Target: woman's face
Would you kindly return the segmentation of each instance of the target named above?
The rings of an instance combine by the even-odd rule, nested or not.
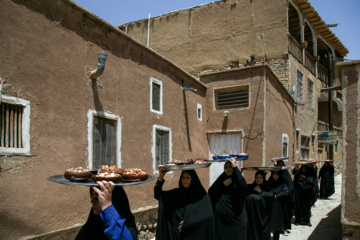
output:
[[[306,165],[305,167],[304,165],[301,169],[302,174],[303,173],[306,173],[307,169]]]
[[[261,174],[257,174],[255,178],[255,180],[256,184],[261,185],[262,184],[264,180],[262,175]]]
[[[285,165],[283,161],[279,161],[277,164],[277,166],[282,167],[286,166]]]
[[[191,175],[189,173],[185,172],[184,172],[181,177],[181,181],[184,188],[189,188],[191,184]]]
[[[272,175],[273,180],[277,181],[279,178],[279,174],[276,172],[275,171]]]
[[[232,175],[233,171],[233,169],[231,163],[226,163],[225,166],[224,170],[227,175],[230,176]]]

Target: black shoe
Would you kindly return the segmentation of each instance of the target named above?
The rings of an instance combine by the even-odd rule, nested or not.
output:
[[[307,224],[307,226],[312,227],[312,225],[309,221]]]

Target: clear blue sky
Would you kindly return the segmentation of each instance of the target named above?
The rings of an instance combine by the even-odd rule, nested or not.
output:
[[[215,1],[201,0],[73,0],[113,25],[117,26],[134,21],[147,18],[149,14],[153,17],[178,10],[206,4]],[[337,27],[331,29],[349,51],[349,54],[344,59],[355,60],[360,59],[360,0],[311,0],[309,1],[324,21],[328,24],[339,23]]]

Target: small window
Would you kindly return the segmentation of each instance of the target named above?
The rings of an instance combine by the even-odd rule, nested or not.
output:
[[[241,108],[245,108],[249,107],[249,85],[238,87],[234,87],[223,89],[216,89],[214,94],[215,98],[216,111],[217,110],[228,109]]]
[[[154,125],[153,132],[153,147],[154,169],[155,174],[158,170],[158,165],[160,165],[167,164],[171,159],[172,150],[171,129],[169,128],[164,127],[156,125]]]
[[[1,135],[0,144],[0,155],[30,155],[30,102],[25,100],[13,97],[2,95],[2,100],[0,106],[0,131]]]
[[[103,112],[89,111],[88,116],[89,146],[89,169],[99,169],[101,165],[105,165],[121,167],[120,145],[121,130],[120,118],[112,114],[107,113]]]
[[[309,106],[313,106],[313,83],[309,78],[308,80],[308,104]]]
[[[305,136],[301,136],[301,144],[300,155],[300,159],[306,159],[310,157],[309,152],[309,148],[310,150],[309,146],[310,138]]]
[[[151,112],[162,114],[162,82],[153,78],[150,78],[150,90],[151,88],[150,97],[150,106]]]
[[[301,72],[297,71],[297,100],[299,101],[303,101],[303,74]]]
[[[299,137],[300,131],[298,130],[296,130],[296,149],[299,150]]]
[[[335,146],[335,153],[338,153],[339,143],[339,141],[336,141]]]
[[[311,139],[312,137],[311,141],[312,147],[312,151],[315,152],[315,140],[316,138],[313,134],[312,136]]]
[[[282,157],[288,157],[288,150],[289,138],[287,134],[282,134]]]
[[[202,121],[202,105],[198,103],[197,106],[197,119],[200,121]]]

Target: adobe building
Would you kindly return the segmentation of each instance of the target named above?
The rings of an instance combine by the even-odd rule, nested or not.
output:
[[[327,159],[331,150],[328,145],[321,144],[318,140],[318,131],[327,131],[332,128],[336,131],[338,137],[333,147],[333,157],[337,163],[341,161],[341,139],[342,133],[341,122],[341,89],[331,92],[334,96],[331,118],[328,109],[328,92],[321,92],[322,89],[341,85],[336,76],[335,62],[342,61],[349,51],[334,34],[312,6],[308,0],[274,0],[270,3],[266,0],[253,1],[235,0],[223,0],[146,19],[122,25],[120,29],[132,36],[173,61],[193,75],[199,75],[209,72],[267,64],[273,71],[296,101],[295,110],[297,114],[296,123],[297,134],[295,154],[293,160],[313,158],[322,159]],[[333,119],[330,123],[333,127],[329,126],[329,118]]]
[[[157,178],[157,165],[173,159],[196,158],[209,158],[214,153],[246,152],[251,156],[242,166],[270,165],[270,158],[286,153],[290,155],[294,150],[296,112],[293,99],[269,66],[265,65],[201,74],[199,80],[171,61],[70,0],[49,1],[3,0],[0,15],[1,26],[0,35],[0,76],[1,86],[0,193],[3,197],[0,206],[0,239],[73,239],[86,220],[90,209],[89,188],[58,184],[46,180],[50,176],[62,174],[69,168],[80,167],[97,168],[104,164],[125,168],[138,167]],[[152,195],[155,181],[135,186],[125,187],[132,210],[140,227],[156,221],[157,202]],[[212,171],[220,171],[216,168],[196,170],[206,190],[211,183]],[[174,171],[166,175],[166,189],[177,187],[180,171]],[[240,95],[240,107],[233,108],[224,96],[233,90]],[[223,144],[223,140],[230,136],[230,145]]]
[[[337,66],[342,83],[343,101],[344,101],[343,110],[343,168],[342,187],[341,220],[343,228],[343,239],[360,239],[360,209],[358,205],[360,201],[359,183],[360,165],[359,167],[360,159],[359,149],[360,135],[360,128],[359,124],[360,112],[360,60],[355,60],[353,61],[338,63]]]

